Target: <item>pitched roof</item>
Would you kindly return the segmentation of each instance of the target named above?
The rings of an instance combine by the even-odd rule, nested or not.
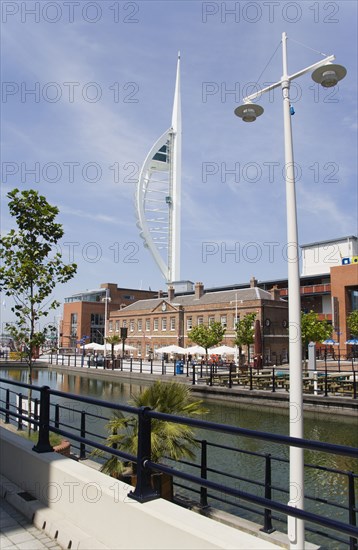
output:
[[[242,302],[258,300],[273,300],[271,293],[260,288],[256,287],[244,288],[246,289],[206,292],[200,298],[196,298],[194,293],[189,295],[175,296],[174,297],[173,301],[169,302],[166,298],[160,298],[143,300],[139,300],[121,309],[123,311],[153,310],[164,301],[168,302],[173,306],[189,306],[214,304],[231,303],[233,304]]]

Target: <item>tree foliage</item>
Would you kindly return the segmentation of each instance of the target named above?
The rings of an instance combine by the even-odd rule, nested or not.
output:
[[[347,325],[350,331],[352,337],[358,338],[358,310],[354,310],[348,315],[347,320]]]
[[[61,255],[56,249],[57,244],[64,234],[62,225],[54,221],[59,211],[57,207],[50,205],[44,197],[34,190],[19,191],[15,189],[8,193],[10,214],[16,222],[17,230],[11,229],[8,234],[1,237],[0,242],[0,258],[2,262],[0,269],[0,290],[14,299],[15,305],[11,308],[16,317],[16,323],[10,324],[7,328],[14,339],[23,343],[25,347],[25,357],[29,366],[29,384],[32,379],[32,364],[34,350],[45,341],[47,328],[39,329],[39,322],[52,310],[59,306],[59,302],[50,297],[57,284],[66,282],[74,276],[77,268],[76,264],[63,264]]]
[[[205,348],[207,354],[209,348],[221,343],[226,330],[219,322],[214,322],[208,325],[198,325],[192,328],[188,334],[188,337],[192,342]]]
[[[235,343],[239,348],[241,358],[241,351],[243,346],[246,345],[247,347],[247,352],[248,364],[250,361],[250,345],[254,343],[254,324],[256,316],[255,312],[245,314],[237,323],[236,326],[236,332]]]
[[[302,346],[306,349],[310,342],[322,342],[327,339],[332,335],[332,325],[328,321],[324,320],[320,320],[318,314],[312,311],[308,313],[301,313],[301,324]]]
[[[202,401],[193,401],[191,397],[191,388],[176,382],[168,383],[157,381],[134,397],[130,404],[136,407],[149,407],[156,411],[172,415],[192,417],[204,414],[208,411],[202,406]],[[198,446],[193,429],[189,426],[155,419],[151,419],[151,461],[160,462],[166,457],[178,460],[185,458],[193,459],[195,455],[193,450]],[[137,455],[138,443],[138,415],[124,415],[119,411],[107,425],[109,435],[106,441],[107,445],[133,455]],[[115,477],[124,472],[125,464],[113,456],[107,460],[100,470]],[[101,451],[95,451],[94,455],[104,455]]]
[[[108,336],[105,341],[111,345],[111,353],[112,363],[114,360],[114,346],[120,343],[121,341],[121,339],[119,335],[111,335],[113,336]]]

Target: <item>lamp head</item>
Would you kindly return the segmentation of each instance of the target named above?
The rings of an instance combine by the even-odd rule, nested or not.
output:
[[[335,64],[329,63],[318,68],[312,73],[312,79],[326,88],[333,87],[341,80],[346,76],[347,70],[341,65]]]
[[[250,103],[244,103],[244,104],[240,106],[235,109],[235,115],[241,118],[245,122],[252,122],[256,120],[256,118],[262,114],[264,110],[261,106],[256,104]]]

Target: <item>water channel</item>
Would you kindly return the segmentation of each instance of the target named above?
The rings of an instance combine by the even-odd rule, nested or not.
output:
[[[269,453],[280,459],[287,459],[289,454],[287,447],[258,440],[232,436],[197,430],[196,435],[198,439],[205,439],[214,445],[228,446],[248,451],[254,454],[243,454],[208,445],[208,463],[216,470],[230,471],[241,478],[230,483],[235,487],[245,491],[253,491],[263,496],[262,489],[253,487],[245,478],[262,480],[263,476],[264,460],[255,453]],[[79,395],[93,397],[115,403],[128,403],[132,396],[148,384],[126,380],[115,381],[101,376],[95,377],[49,369],[35,369],[33,383],[38,386],[47,385],[54,389]],[[287,410],[251,406],[207,400],[203,402],[208,411],[201,419],[266,432],[288,435],[289,426]],[[321,512],[325,505],[325,514],[336,519],[348,520],[348,511],[322,504],[326,500],[347,506],[347,477],[334,472],[320,471],[306,466],[305,471],[306,494],[321,498],[321,503],[307,502],[307,509]],[[306,414],[304,421],[304,437],[308,439],[345,445],[353,447],[358,447],[358,418],[327,414]],[[357,462],[353,458],[310,451],[305,451],[305,463],[318,465],[324,468],[358,472]],[[288,467],[286,461],[272,461],[272,485],[277,488],[273,491],[273,498],[285,503],[287,499],[280,488],[289,486]],[[216,507],[262,524],[262,519],[244,508],[238,510],[235,499],[220,495],[220,502],[209,503]],[[13,369],[1,369],[1,377],[27,383],[27,369]],[[308,533],[306,538],[328,549],[347,548],[344,543],[330,542],[316,534]],[[105,421],[98,421],[89,428],[97,433],[105,433]],[[91,408],[90,412],[109,417],[109,412]],[[275,528],[285,531],[285,525],[277,522]],[[209,478],[219,480],[219,474],[213,473]]]

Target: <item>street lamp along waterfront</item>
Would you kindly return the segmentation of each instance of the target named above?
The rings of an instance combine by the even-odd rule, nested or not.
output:
[[[332,63],[336,56],[331,55],[316,63],[290,76],[288,72],[287,55],[287,34],[282,32],[282,52],[283,74],[279,81],[259,90],[243,99],[244,103],[235,109],[235,114],[245,122],[254,122],[265,110],[259,105],[252,102],[261,95],[278,87],[282,88],[284,124],[284,132],[286,188],[287,241],[293,251],[293,257],[288,259],[288,293],[289,315],[289,360],[290,366],[289,419],[290,437],[303,438],[303,398],[302,375],[301,320],[300,293],[299,254],[293,149],[292,138],[291,111],[289,90],[291,81],[311,71],[313,80],[326,88],[334,86],[346,76],[346,70],[343,66]],[[304,458],[303,449],[295,447],[290,447],[289,505],[300,509],[304,509]],[[288,516],[288,536],[291,549],[302,550],[305,546],[305,538],[304,521]]]

